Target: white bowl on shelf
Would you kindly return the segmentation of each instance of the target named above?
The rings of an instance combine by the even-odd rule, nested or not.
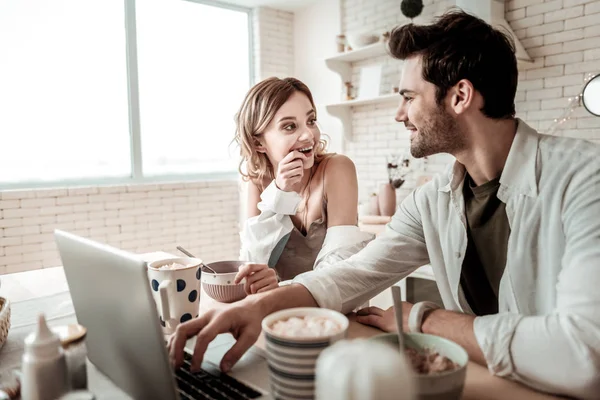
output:
[[[346,35],[347,41],[351,48],[356,49],[370,45],[379,41],[379,36],[377,35],[365,32],[356,32],[354,33],[349,33]]]

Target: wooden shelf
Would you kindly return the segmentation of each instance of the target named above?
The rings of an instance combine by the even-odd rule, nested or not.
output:
[[[379,42],[354,50],[348,52],[340,53],[324,60],[327,62],[347,62],[347,63],[359,61],[378,56],[385,55],[386,51],[384,42],[380,41]]]
[[[352,107],[357,106],[377,104],[399,104],[400,98],[399,93],[391,93],[372,98],[362,99],[357,99],[330,104],[326,105],[326,111],[331,115],[337,118],[341,121],[344,136],[348,139],[352,139]]]
[[[325,59],[325,63],[329,69],[335,72],[340,76],[341,84],[350,81],[352,77],[352,63],[355,62],[385,55],[386,51],[385,42],[380,41],[355,50],[334,55]],[[388,103],[400,100],[398,93],[392,93],[378,96],[373,98],[349,100],[326,105],[327,113],[341,120],[344,137],[348,138],[352,138],[352,107],[371,104]]]
[[[348,100],[337,103],[330,104],[326,106],[328,110],[336,108],[344,107],[348,107],[372,104],[381,103],[392,102],[395,100],[399,102],[400,100],[400,95],[397,93],[391,93],[372,98]]]

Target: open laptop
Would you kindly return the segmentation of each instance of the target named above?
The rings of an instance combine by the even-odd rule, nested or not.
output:
[[[86,344],[90,361],[115,384],[134,399],[270,399],[268,384],[268,367],[262,350],[254,347],[238,362],[230,374],[221,373],[218,366],[222,357],[235,342],[230,334],[219,335],[209,346],[204,358],[201,372],[194,374],[189,371],[189,361],[180,369],[175,372],[169,364],[165,338],[161,329],[155,303],[151,294],[147,275],[146,262],[136,255],[60,230],[55,230],[54,234],[63,264],[78,322],[88,329]],[[188,361],[196,339],[190,339],[186,345],[186,355]]]

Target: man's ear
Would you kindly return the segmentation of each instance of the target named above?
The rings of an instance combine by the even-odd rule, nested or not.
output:
[[[475,88],[469,80],[465,79],[461,79],[460,81],[449,90],[450,106],[456,114],[462,114],[474,105],[475,99]]]

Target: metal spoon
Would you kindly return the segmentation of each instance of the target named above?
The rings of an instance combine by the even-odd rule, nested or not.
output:
[[[189,257],[193,258],[197,258],[196,257],[186,250],[180,246],[175,247],[181,252]],[[213,269],[205,264],[201,261],[200,260],[200,265],[204,268],[205,268],[214,273],[217,274],[217,272]]]
[[[403,354],[404,350],[403,324],[402,307],[401,294],[401,290],[399,286],[392,286],[391,288],[394,305],[394,309],[395,313],[397,330],[399,347],[400,352]]]

